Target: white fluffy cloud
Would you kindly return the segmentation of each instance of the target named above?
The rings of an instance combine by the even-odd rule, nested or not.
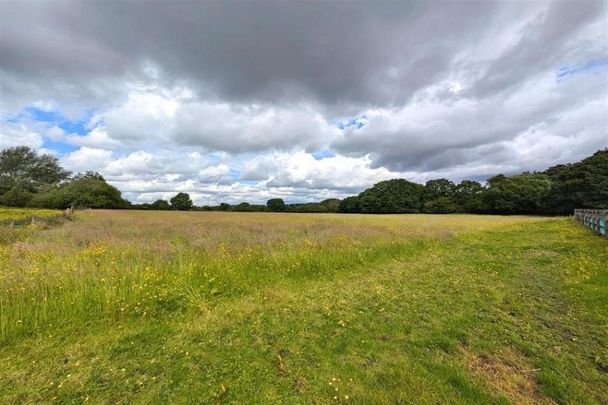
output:
[[[398,176],[398,173],[391,172],[384,168],[370,168],[370,161],[368,157],[355,158],[340,156],[330,157],[318,160],[313,155],[303,152],[294,153],[276,153],[269,155],[258,156],[244,163],[241,175],[243,179],[262,180],[270,187],[290,187],[314,189],[330,189],[346,191],[361,190],[379,181]]]
[[[93,171],[103,167],[113,159],[113,152],[107,150],[91,148],[85,146],[69,154],[62,159],[62,164],[69,170],[76,172]]]
[[[321,197],[343,197],[385,179],[399,176],[383,168],[370,168],[370,159],[335,156],[318,160],[306,152],[277,152],[245,158],[241,156],[209,158],[199,153],[167,151],[155,154],[143,151],[136,151],[121,157],[108,150],[83,147],[63,157],[62,165],[75,172],[90,170],[98,171],[134,201],[149,201],[159,198],[169,198],[179,191],[191,193],[198,204],[216,204],[222,201],[235,203],[245,201],[262,203],[268,198],[280,196],[290,201],[315,201]]]
[[[43,138],[41,134],[34,131],[25,124],[23,123],[13,123],[0,121],[0,149],[16,146],[25,145],[37,149],[42,147],[43,143]]]
[[[155,145],[167,144],[184,145],[234,153],[261,151],[272,149],[290,150],[294,148],[303,148],[315,150],[340,135],[339,129],[325,118],[321,112],[306,104],[292,105],[283,107],[270,105],[238,105],[222,102],[201,100],[193,96],[191,90],[186,87],[168,89],[154,85],[144,86],[129,85],[131,91],[123,101],[105,110],[98,111],[91,121],[94,130],[80,142],[104,144],[111,143],[128,147],[145,143]]]

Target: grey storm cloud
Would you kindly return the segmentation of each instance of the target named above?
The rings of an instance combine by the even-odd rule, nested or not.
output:
[[[8,79],[2,81],[3,91],[8,95],[39,90],[74,92],[85,99],[103,95],[103,85],[112,88],[112,79],[137,75],[144,62],[151,62],[158,66],[168,80],[185,81],[195,86],[202,95],[241,102],[245,100],[280,101],[313,98],[330,107],[400,104],[408,100],[415,91],[430,84],[457,63],[461,49],[484,35],[489,25],[506,23],[501,18],[523,18],[531,5],[519,3],[517,12],[503,3],[479,1],[433,3],[429,2],[250,2],[98,2],[19,2],[5,1],[0,4],[0,55],[2,72]],[[557,4],[549,6],[549,20],[555,13],[556,24],[574,12],[576,19],[564,29],[564,36],[600,14],[601,2],[573,2],[567,7]],[[498,60],[481,80],[484,86],[509,85],[496,71],[502,62]],[[515,63],[523,63],[525,57],[538,58],[531,49],[505,56]],[[536,46],[541,51],[544,37],[539,35]],[[554,24],[553,20],[540,24]]]
[[[40,102],[95,111],[96,133],[78,142],[115,152],[83,151],[101,157],[139,156],[132,153],[172,147],[202,152],[223,151],[235,156],[259,153],[332,150],[341,157],[368,159],[371,168],[385,169],[388,174],[412,174],[421,178],[431,173],[454,177],[466,172],[470,177],[504,171],[531,170],[581,158],[608,144],[606,105],[608,97],[608,2],[597,0],[535,2],[483,1],[149,1],[22,1],[0,0],[0,110],[5,116]],[[241,179],[272,178],[269,185],[304,188],[340,189],[339,178],[314,176],[315,170],[303,170],[308,175],[291,178],[285,174],[286,166],[268,164],[262,169],[250,165]],[[5,134],[27,134],[38,147],[43,138],[5,121]],[[176,160],[173,171],[181,180],[194,179],[193,169]],[[351,117],[363,124],[338,130],[336,124]],[[153,178],[162,170],[149,163],[146,169]],[[573,73],[563,78],[556,75],[565,68]],[[595,71],[567,67],[596,66]],[[373,180],[377,174],[366,174],[365,181]],[[79,140],[65,133],[61,139]]]
[[[475,78],[467,92],[482,96],[522,83],[530,74],[560,62],[565,56],[580,57],[584,50],[567,49],[567,40],[593,21],[606,21],[606,3],[602,1],[568,1],[543,4],[539,11],[539,4],[478,1],[454,2],[291,2],[275,1],[253,2],[162,2],[67,1],[31,2],[2,1],[0,5],[0,58],[3,98],[39,90],[73,92],[86,99],[106,96],[103,87],[113,90],[119,86],[112,81],[139,74],[143,64],[149,62],[158,66],[166,80],[190,82],[202,96],[240,102],[258,100],[272,102],[317,99],[333,112],[341,112],[349,107],[399,105],[407,101],[415,92],[454,70],[464,68]],[[536,16],[518,32],[514,42],[502,56],[490,61],[467,54],[481,38],[495,34],[493,26],[507,26],[530,16]],[[604,42],[591,51],[606,51],[605,35]]]

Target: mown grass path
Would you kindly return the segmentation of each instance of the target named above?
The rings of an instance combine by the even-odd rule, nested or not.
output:
[[[198,232],[181,231],[152,257],[140,257],[133,246],[106,245],[91,237],[92,244],[73,248],[82,255],[73,261],[44,253],[59,238],[89,238],[83,229],[93,228],[102,240],[129,240],[118,220],[100,228],[99,218],[86,218],[4,248],[14,254],[3,259],[7,269],[28,260],[49,276],[44,282],[22,269],[24,274],[2,277],[16,289],[3,293],[4,338],[0,352],[0,398],[3,403],[52,401],[63,402],[193,402],[340,403],[606,403],[608,385],[608,243],[568,219],[512,219],[464,216],[429,217],[421,216],[341,218],[323,216],[263,217],[263,227],[291,235],[286,239],[271,232],[264,236],[264,249],[242,247],[249,243],[238,236],[258,234],[258,217],[244,215],[215,220],[228,230],[216,235],[206,216],[207,241],[219,242],[202,254],[205,245],[192,238]],[[440,226],[415,230],[423,223],[449,221],[473,224],[439,232]],[[46,315],[26,310],[26,302],[40,296],[42,288],[50,305],[31,304]],[[145,302],[134,285],[151,287],[154,297]],[[286,217],[294,227],[282,228]],[[130,262],[135,275],[126,276]],[[112,287],[99,286],[103,277]],[[13,249],[25,250],[18,258]]]

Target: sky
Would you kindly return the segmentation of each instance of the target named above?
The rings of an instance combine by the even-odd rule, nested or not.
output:
[[[486,180],[489,176],[544,169],[555,164],[577,161],[608,145],[608,2],[604,1],[302,1],[21,1],[1,0],[0,5],[0,149],[21,144],[57,156],[63,166],[74,172],[97,170],[131,202],[149,202],[187,191],[198,205],[247,202],[260,203],[277,196],[288,202],[307,202],[356,194],[382,180],[401,177],[421,183],[434,178]]]

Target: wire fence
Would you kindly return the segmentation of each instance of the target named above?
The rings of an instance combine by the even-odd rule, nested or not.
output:
[[[607,227],[608,221],[608,210],[586,209],[574,209],[574,215],[577,221],[601,235],[608,237]]]

